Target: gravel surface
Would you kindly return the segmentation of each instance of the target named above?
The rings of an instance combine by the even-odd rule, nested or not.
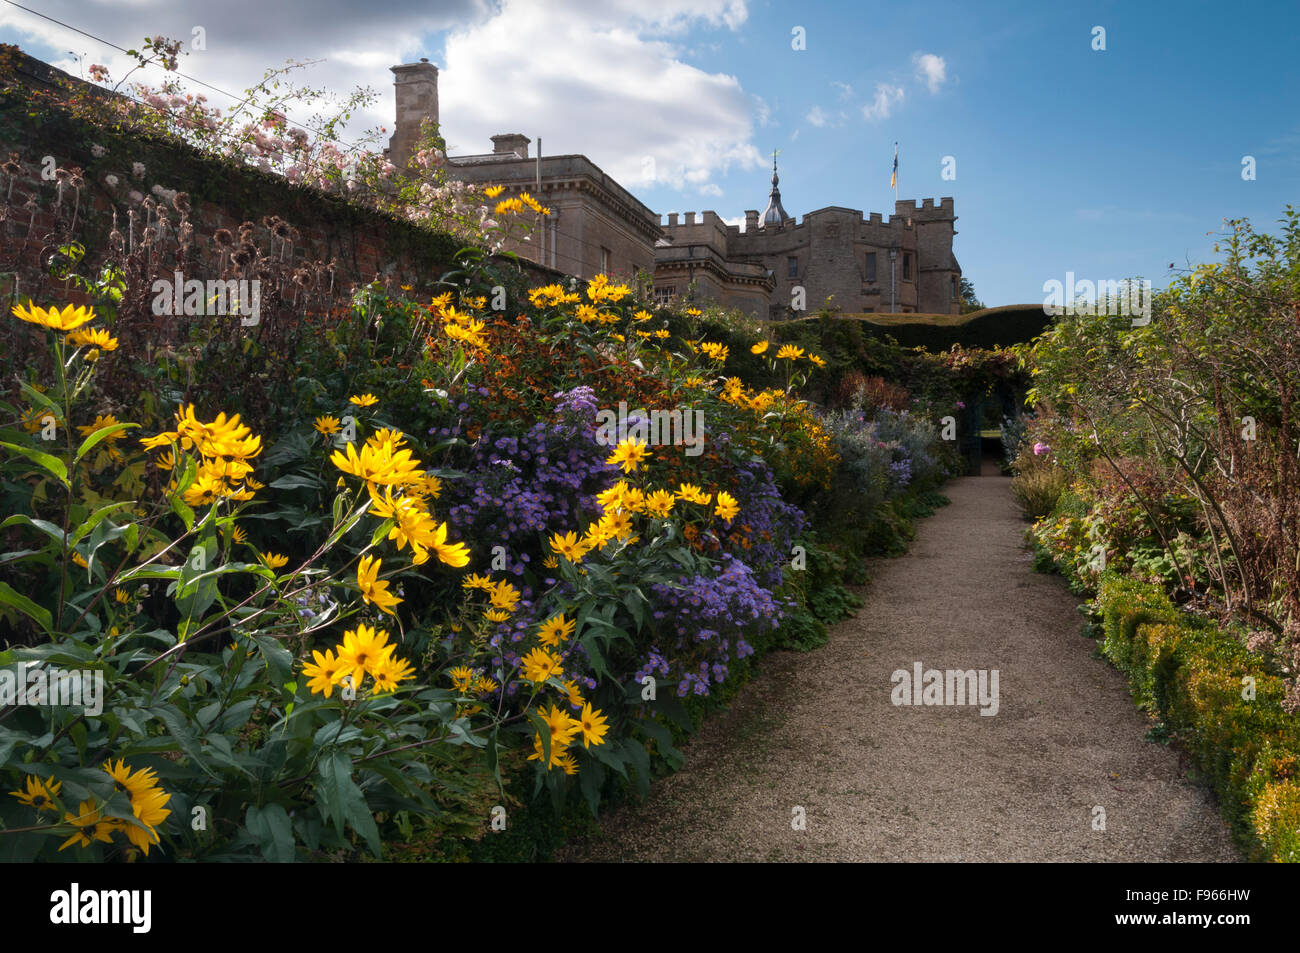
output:
[[[1122,675],[1093,654],[1097,643],[1082,636],[1078,602],[1059,577],[1035,574],[1022,543],[1023,524],[1003,477],[984,476],[954,480],[943,490],[953,502],[923,522],[907,556],[874,561],[864,609],[833,629],[828,645],[811,653],[776,652],[764,659],[763,672],[690,742],[684,769],[655,783],[648,803],[613,811],[602,819],[601,834],[567,846],[558,859],[566,861],[1232,861],[1241,859],[1207,789],[1190,779],[1175,750],[1144,740],[1152,720],[1135,708]],[[918,661],[926,668],[999,671],[997,714],[983,717],[978,706],[893,705],[894,671],[911,672]],[[806,829],[793,830],[796,806],[806,815]],[[1104,830],[1094,830],[1097,806],[1104,809]]]

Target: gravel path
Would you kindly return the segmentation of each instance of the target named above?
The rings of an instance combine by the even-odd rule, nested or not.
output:
[[[953,502],[922,523],[908,556],[874,562],[864,609],[833,629],[829,644],[812,653],[774,653],[765,660],[763,674],[743,689],[727,712],[711,719],[689,745],[685,769],[654,784],[649,802],[605,815],[600,834],[567,847],[558,859],[577,861],[1240,861],[1210,792],[1188,779],[1176,751],[1144,739],[1152,722],[1134,706],[1121,674],[1092,655],[1097,643],[1081,636],[1077,602],[1058,577],[1035,574],[1021,542],[1024,527],[1002,477],[984,476],[954,480],[944,490]],[[912,671],[918,661],[927,669],[999,670],[999,711],[984,717],[976,706],[895,706],[891,701],[894,670]],[[805,811],[806,830],[792,829],[796,805]],[[1104,808],[1104,831],[1094,830],[1094,808]]]

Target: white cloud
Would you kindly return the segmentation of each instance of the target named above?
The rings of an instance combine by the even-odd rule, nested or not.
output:
[[[809,112],[806,117],[807,121],[814,126],[819,127],[825,127],[829,121],[825,113],[820,106],[814,106]]]
[[[837,81],[832,81],[831,85],[839,89],[840,89],[840,100],[846,100],[852,97],[853,91],[853,87],[849,84]]]
[[[862,111],[864,119],[872,121],[888,118],[891,114],[894,107],[900,104],[904,98],[904,91],[902,87],[879,82],[876,87],[873,103],[863,106]]]
[[[677,187],[702,184],[734,164],[747,169],[762,164],[752,140],[755,104],[733,75],[706,72],[682,61],[675,46],[658,36],[706,26],[733,27],[744,21],[745,6],[735,0],[672,0],[652,6],[621,0],[597,6],[578,0],[555,0],[543,5],[520,0],[503,0],[499,12],[485,20],[450,32],[446,42],[446,60],[438,78],[442,131],[454,153],[487,152],[491,135],[511,130],[544,137],[547,154],[583,153],[624,186],[647,185],[644,157],[653,155],[657,181]],[[766,106],[758,108],[760,122]]]
[[[913,62],[916,67],[916,77],[926,84],[931,94],[935,94],[946,80],[946,64],[943,58],[934,54],[926,53],[916,53],[913,57]]]
[[[702,194],[717,197],[723,195],[723,191],[716,183],[706,183],[699,188],[699,192]]]
[[[755,114],[760,126],[765,127],[769,125],[771,121],[771,108],[764,98],[754,93],[752,97],[754,104]]]

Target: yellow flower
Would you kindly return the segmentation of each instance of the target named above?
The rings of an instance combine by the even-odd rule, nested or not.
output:
[[[497,185],[486,188],[483,193],[490,199],[496,199],[504,190],[504,186]]]
[[[111,824],[101,819],[100,811],[94,807],[93,802],[87,800],[80,803],[77,814],[65,813],[64,821],[79,829],[60,846],[60,852],[75,843],[81,847],[89,847],[95,841],[111,843],[111,832],[113,828]]]
[[[562,674],[562,670],[559,658],[542,648],[535,648],[521,659],[524,677],[530,681],[539,684],[552,677],[556,677]]]
[[[475,679],[475,674],[470,668],[463,666],[459,666],[450,670],[448,674],[455,689],[462,694],[468,694],[471,685]]]
[[[46,308],[36,307],[29,301],[29,309],[19,305],[12,307],[12,313],[22,320],[58,331],[69,332],[94,319],[94,311],[83,306],[74,307],[71,303],[60,310],[56,307]]]
[[[38,811],[57,811],[57,806],[54,802],[58,795],[61,788],[61,781],[47,781],[28,775],[25,781],[26,789],[7,792],[26,805],[33,807]]]
[[[503,580],[494,583],[490,596],[490,602],[495,608],[510,612],[515,610],[521,597],[521,592],[508,582]]]
[[[572,743],[573,737],[580,727],[578,722],[556,705],[552,704],[549,710],[545,710],[538,712],[548,726],[551,746],[552,758],[557,754],[557,749],[561,750],[567,747]]]
[[[566,620],[563,614],[559,614],[547,620],[541,626],[538,633],[539,641],[548,646],[558,648],[562,642],[567,641],[573,633],[575,625],[575,620]]]
[[[97,415],[92,424],[76,427],[83,436],[88,436],[103,428],[113,426],[120,423],[112,413],[107,415]],[[111,443],[122,439],[124,433],[120,431],[107,436],[104,440]]]
[[[769,346],[769,342],[765,340],[756,344],[751,347],[751,353],[757,355],[761,355],[765,353]]]
[[[414,674],[413,667],[405,660],[396,658],[390,654],[385,656],[371,669],[375,681],[373,689],[374,694],[386,694],[395,690],[398,682],[412,678]]]
[[[358,687],[361,680],[367,672],[373,672],[383,659],[393,651],[394,646],[387,643],[388,635],[386,630],[380,630],[361,624],[354,630],[344,632],[344,642],[339,646],[340,672],[352,675],[354,687]]]
[[[808,360],[820,368],[824,368],[827,362],[819,356],[810,354]]]
[[[715,342],[703,342],[700,346],[700,350],[704,352],[710,358],[720,363],[724,363],[728,357],[729,351],[728,346]]]
[[[497,690],[498,684],[493,678],[486,676],[479,676],[472,687],[475,694],[489,694]]]
[[[117,349],[119,342],[105,329],[87,329],[83,328],[68,334],[68,342],[78,347],[91,346],[103,351],[111,351]]]
[[[697,317],[701,315],[702,311],[698,309],[692,308],[688,308],[685,313],[690,316]]]
[[[426,471],[422,476],[410,485],[410,493],[419,498],[429,497],[436,499],[441,495],[442,485],[440,478]]]
[[[261,558],[266,565],[273,570],[282,568],[287,564],[288,558],[281,554],[268,553],[261,554]]]
[[[796,360],[802,357],[804,353],[803,348],[788,344],[782,346],[778,351],[776,355],[778,359],[787,359]]]
[[[646,511],[652,515],[663,518],[669,515],[675,503],[676,497],[671,491],[661,489],[649,493],[646,498]]]
[[[588,702],[584,706],[578,722],[583,736],[584,747],[588,747],[592,744],[598,745],[604,743],[604,736],[608,730],[606,719],[598,709],[593,709]]]
[[[494,208],[493,214],[499,216],[514,213],[522,212],[524,207],[522,202],[517,198],[509,198],[500,201]]]
[[[675,495],[684,501],[697,503],[703,505],[707,505],[712,498],[712,494],[706,494],[698,487],[693,484],[687,483],[681,483]]]
[[[145,829],[119,821],[110,823],[127,835],[128,840],[147,856],[151,845],[158,843],[159,839],[156,828],[171,814],[171,810],[166,808],[171,796],[159,787],[155,772],[151,769],[141,769],[133,772],[120,759],[115,766],[110,762],[105,763],[104,770],[113,777],[118,790],[128,793],[134,816],[144,825]]]
[[[550,547],[558,555],[562,556],[571,562],[579,562],[587,552],[573,531],[563,535],[557,532],[550,538]]]
[[[468,589],[481,589],[490,591],[493,587],[493,583],[488,577],[476,574],[471,574],[462,581],[462,587]]]
[[[659,329],[654,332],[654,337],[661,339],[666,339],[670,337],[670,332],[666,329]]]
[[[634,472],[649,455],[649,451],[644,443],[629,439],[620,442],[605,462],[609,464],[616,464],[626,473]]]
[[[388,591],[389,582],[377,579],[383,561],[366,555],[360,559],[357,572],[357,581],[364,601],[375,605],[383,612],[390,615],[395,615],[391,608],[403,601]]]
[[[319,416],[315,420],[314,429],[323,435],[331,436],[340,432],[341,427],[339,418],[330,415]]]
[[[631,535],[632,529],[631,514],[623,511],[605,513],[598,522],[600,535],[606,540],[617,538],[621,540],[626,539]]]
[[[724,491],[719,491],[717,495],[717,502],[715,508],[715,515],[729,523],[739,513],[739,506],[737,501],[728,493]]]
[[[640,322],[651,320],[653,314],[643,309],[639,309],[632,316],[633,320]]]
[[[364,480],[369,484],[400,486],[421,480],[420,461],[412,458],[410,449],[404,449],[393,452],[391,443],[378,446],[368,440],[358,455],[355,444],[348,443],[344,452],[336,451],[331,455],[331,461],[338,469]]]
[[[82,568],[89,568],[88,562],[80,552],[73,550],[72,557],[74,563]]]
[[[320,693],[327,699],[331,696],[334,686],[340,682],[346,673],[342,666],[342,660],[335,656],[333,648],[323,654],[315,649],[312,653],[316,662],[303,664],[303,674],[309,679],[307,686],[313,694]]]
[[[504,610],[498,609],[490,609],[485,612],[485,617],[490,621],[497,623],[502,623],[508,621],[510,617],[510,613]]]
[[[563,681],[563,685],[568,697],[569,705],[580,708],[586,703],[581,695],[579,686],[576,680],[571,679]]]
[[[558,559],[553,555],[549,555],[543,558],[542,565],[546,568],[555,569],[553,568],[558,568]]]
[[[155,466],[162,470],[168,471],[174,469],[176,461],[175,455],[173,451],[168,450],[160,455],[155,462]]]

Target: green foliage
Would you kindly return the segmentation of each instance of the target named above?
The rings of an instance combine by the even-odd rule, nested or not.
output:
[[[1247,650],[1236,636],[1206,621],[1179,612],[1157,587],[1109,574],[1104,577],[1096,600],[1105,626],[1104,655],[1128,676],[1137,703],[1161,719],[1152,733],[1152,741],[1173,737],[1190,752],[1220,798],[1221,808],[1244,846],[1266,860],[1300,862],[1294,819],[1300,806],[1300,725],[1284,710],[1285,682],[1261,657]]]

